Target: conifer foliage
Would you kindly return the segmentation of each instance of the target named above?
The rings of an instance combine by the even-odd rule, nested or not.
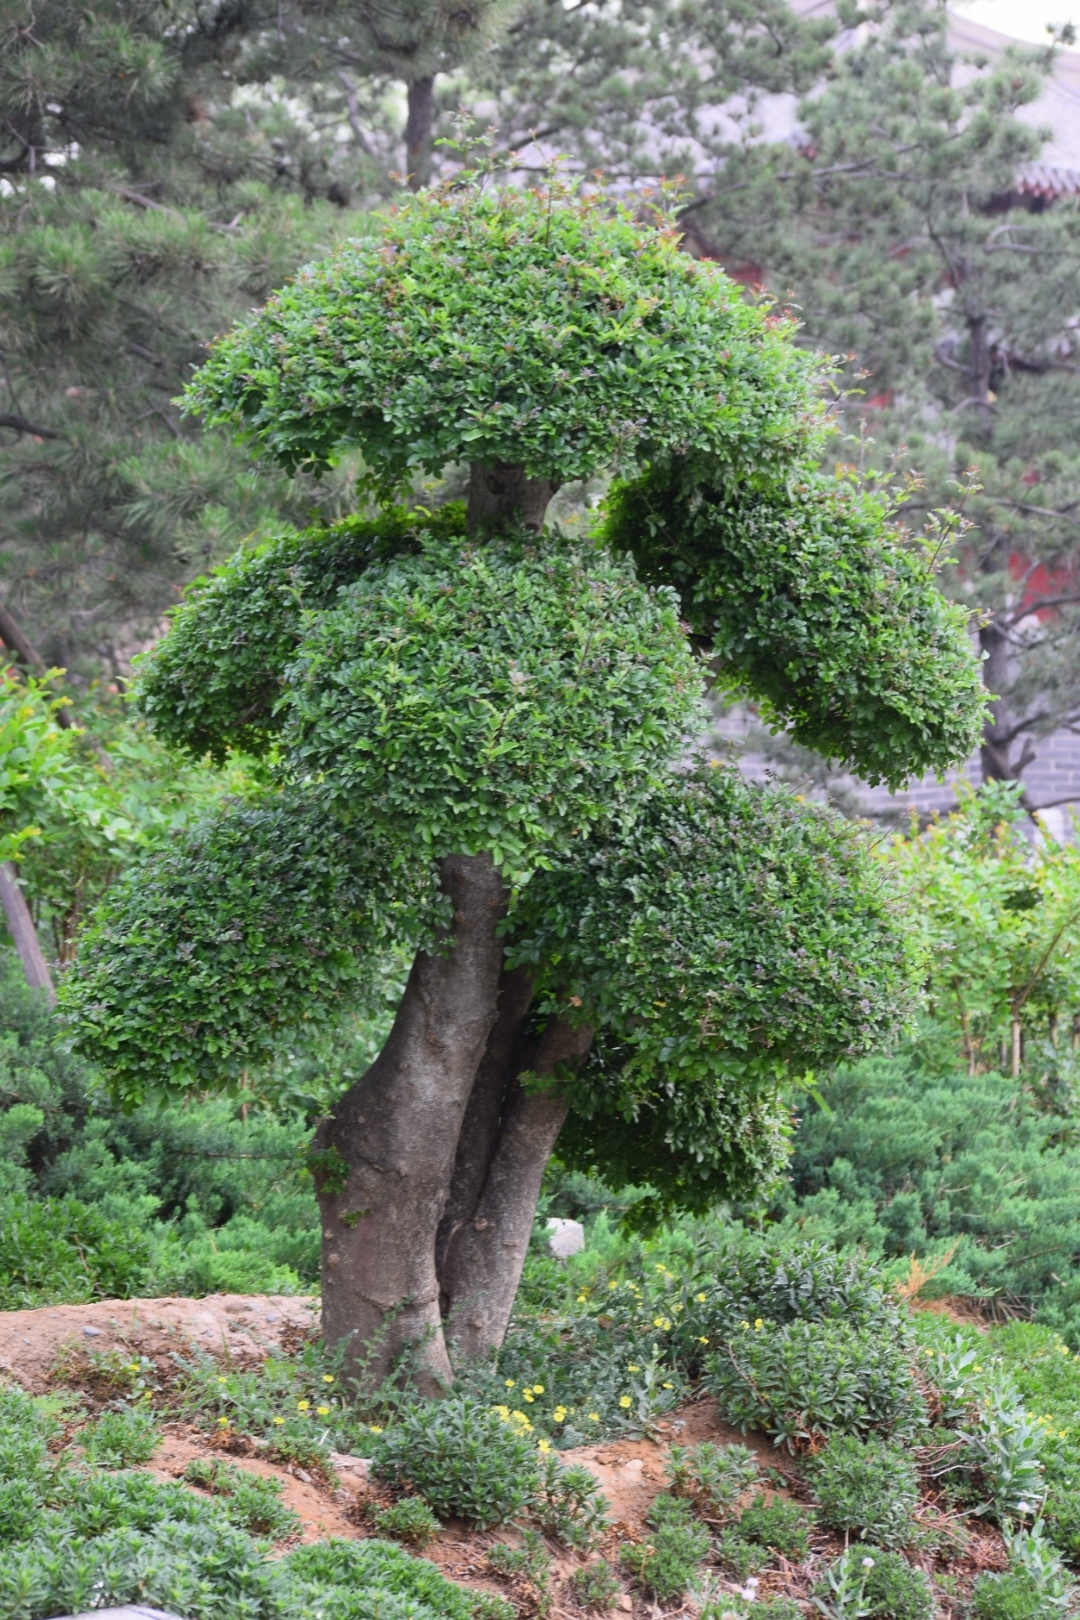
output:
[[[888,889],[857,832],[787,797],[687,761],[701,718],[706,672],[686,623],[702,580],[716,601],[746,576],[745,563],[703,519],[669,577],[655,557],[647,580],[599,532],[582,540],[543,526],[556,484],[601,468],[634,479],[686,458],[716,487],[784,502],[793,546],[824,526],[795,496],[823,447],[817,367],[767,305],[747,301],[720,270],[680,253],[677,230],[553,180],[538,192],[503,190],[489,172],[406,202],[369,238],[315,266],[216,346],[188,398],[289,469],[329,465],[356,447],[384,500],[418,468],[470,462],[467,511],[291,534],[238,560],[191,592],[141,677],[142,704],[175,743],[196,750],[262,738],[268,757],[268,814],[231,812],[114,888],[64,992],[78,1039],[133,1102],[149,1087],[228,1078],[264,1051],[266,1028],[328,1015],[368,979],[345,962],[394,945],[417,952],[387,1044],[317,1128],[310,1159],[322,1213],[324,1333],[385,1366],[414,1339],[433,1386],[450,1379],[444,1316],[464,1354],[500,1343],[524,1259],[545,1161],[569,1114],[572,1152],[619,1177],[652,1172],[662,1201],[693,1204],[768,1179],[782,1156],[784,1079],[887,1040],[911,991],[913,962]],[[964,752],[981,725],[982,693],[964,622],[944,609],[922,554],[869,503],[857,531],[836,523],[836,590],[848,607],[806,647],[799,677],[809,690],[845,670],[879,736],[852,726],[842,746],[890,776]],[[887,670],[921,670],[902,687],[908,730],[894,724],[895,695],[863,662],[862,618]],[[784,653],[723,648],[751,687]],[[860,547],[873,543],[873,590],[858,593]],[[321,835],[296,836],[307,814]]]

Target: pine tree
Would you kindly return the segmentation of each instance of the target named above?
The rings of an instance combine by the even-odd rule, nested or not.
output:
[[[820,365],[794,346],[790,326],[680,247],[677,229],[550,182],[545,192],[501,189],[488,177],[411,198],[374,234],[313,267],[214,349],[191,389],[191,403],[287,469],[330,464],[348,447],[362,448],[369,484],[387,500],[415,474],[470,462],[468,507],[351,520],[247,548],[187,599],[143,669],[140,703],[162,739],[200,755],[240,745],[269,755],[271,789],[259,804],[229,808],[113,888],[64,988],[77,1036],[130,1102],[152,1090],[233,1084],[292,1028],[317,1028],[375,989],[388,951],[414,958],[385,1048],[318,1126],[310,1161],[321,1205],[324,1337],[381,1374],[413,1340],[432,1388],[449,1381],[446,1318],[466,1354],[485,1354],[502,1341],[528,1244],[544,1167],[557,1137],[568,1162],[653,1186],[657,1204],[700,1207],[761,1185],[782,1158],[785,1081],[838,1056],[886,1043],[903,1013],[913,965],[883,877],[856,828],[780,790],[759,789],[686,753],[702,723],[705,667],[761,698],[802,740],[890,782],[963,756],[981,725],[982,694],[962,611],[939,595],[926,549],[906,543],[875,494],[821,474]],[[580,539],[543,527],[558,485],[614,470],[621,476],[606,526]]]
[[[1075,315],[1080,306],[1080,210],[1074,197],[1047,203],[1017,190],[1018,170],[1038,157],[1044,135],[1015,116],[1039,94],[1051,53],[1014,50],[993,63],[965,64],[948,43],[945,7],[928,0],[868,8],[864,40],[837,55],[827,87],[801,106],[802,145],[729,147],[716,167],[698,217],[723,261],[758,264],[763,280],[797,304],[807,344],[849,355],[848,380],[854,390],[843,403],[855,459],[884,469],[898,453],[925,477],[925,490],[907,503],[914,518],[976,480],[983,488],[966,503],[972,523],[951,589],[986,617],[981,629],[986,686],[997,697],[982,739],[984,777],[1015,779],[1033,757],[1039,735],[1080,719],[1080,458],[1072,425],[1080,404]]]
[[[20,635],[48,661],[89,677],[122,667],[123,655],[145,638],[185,582],[270,516],[339,510],[336,483],[291,485],[253,468],[220,436],[199,434],[183,423],[173,403],[213,334],[343,231],[342,211],[327,198],[335,180],[272,106],[260,122],[236,107],[225,66],[235,43],[189,16],[142,0],[119,0],[86,13],[56,0],[36,5],[10,0],[2,16],[0,184],[0,347],[3,353],[0,467],[7,516],[0,534],[0,598],[9,616],[3,639],[17,655]]]

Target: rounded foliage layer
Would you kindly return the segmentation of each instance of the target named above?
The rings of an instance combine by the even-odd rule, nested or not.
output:
[[[673,221],[644,224],[628,209],[554,180],[544,193],[475,185],[434,190],[409,199],[386,217],[381,232],[305,269],[247,325],[220,340],[188,390],[188,404],[213,422],[226,423],[288,467],[331,464],[343,446],[356,444],[383,485],[394,485],[416,467],[437,475],[451,461],[504,462],[522,466],[529,475],[564,481],[612,467],[632,468],[661,453],[695,449],[727,465],[777,465],[805,443],[820,421],[815,361],[791,343],[791,324],[777,320],[766,303],[753,303],[716,265],[683,255]]]
[[[722,481],[722,471],[690,459],[657,467],[613,492],[603,536],[611,545],[633,554],[642,578],[674,585],[693,629],[710,643],[726,689],[759,702],[764,718],[827,757],[854,765],[865,779],[895,786],[909,776],[943,768],[969,756],[980,740],[985,698],[963,607],[949,603],[935,585],[929,558],[906,542],[884,499],[847,481],[797,467],[784,482]]]
[[[230,746],[257,753],[266,749],[281,728],[275,707],[282,691],[285,669],[294,656],[303,631],[304,613],[329,607],[341,587],[356,580],[372,562],[416,549],[420,532],[443,536],[464,533],[464,506],[453,502],[436,513],[391,509],[372,521],[350,517],[332,525],[291,532],[239,550],[225,564],[188,587],[183,603],[172,611],[167,635],[138,660],[135,696],[140,710],[166,744],[221,761]]]
[[[679,622],[673,593],[639,586],[627,561],[562,541],[508,539],[481,545],[421,538],[418,553],[371,566],[325,613],[311,617],[296,660],[287,672],[289,713],[283,736],[288,768],[296,777],[316,775],[365,822],[432,854],[491,852],[496,862],[520,871],[553,850],[572,833],[645,790],[656,767],[676,753],[686,732],[700,723],[701,676]]]
[[[126,1102],[199,1083],[218,1089],[237,1081],[246,1066],[272,1059],[286,1029],[316,1029],[376,982],[391,923],[404,933],[403,911],[386,887],[389,864],[373,840],[347,838],[324,804],[313,796],[283,798],[258,807],[231,806],[123,876],[109,892],[62,985],[61,1001],[83,1053],[106,1069],[114,1092]],[[428,872],[422,867],[415,877],[418,910]]]
[[[896,1034],[915,997],[914,964],[884,871],[871,859],[862,830],[784,790],[746,782],[736,771],[703,764],[664,777],[632,823],[611,825],[575,842],[569,853],[530,881],[521,905],[510,959],[536,965],[542,1005],[594,1025],[597,1033],[589,1059],[572,1086],[572,1114],[560,1140],[560,1157],[625,1181],[647,1182],[673,1202],[702,1205],[758,1187],[781,1162],[785,1114],[778,1088],[792,1074],[879,1047]]]

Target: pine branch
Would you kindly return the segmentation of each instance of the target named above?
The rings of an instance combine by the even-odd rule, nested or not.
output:
[[[58,440],[63,436],[58,432],[31,422],[22,415],[6,413],[0,415],[0,428],[8,428],[20,434],[27,434],[44,440]]]

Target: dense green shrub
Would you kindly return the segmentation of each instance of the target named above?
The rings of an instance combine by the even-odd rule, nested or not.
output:
[[[1052,1620],[1060,1611],[1058,1606],[1047,1602],[1036,1581],[1022,1568],[999,1574],[985,1573],[977,1579],[972,1593],[971,1612],[973,1620]]]
[[[538,1487],[538,1455],[536,1446],[511,1419],[467,1396],[407,1405],[392,1426],[375,1441],[372,1452],[376,1474],[392,1483],[412,1486],[442,1518],[462,1517],[484,1528],[505,1522],[534,1500]]]
[[[776,1496],[769,1499],[759,1493],[738,1519],[737,1530],[740,1537],[773,1553],[794,1561],[803,1559],[809,1551],[809,1536],[812,1520],[797,1504]]]
[[[819,1078],[819,1099],[809,1096],[799,1108],[803,1116],[794,1140],[789,1180],[778,1187],[769,1212],[793,1238],[812,1236],[843,1251],[859,1245],[876,1258],[936,1260],[936,1273],[923,1292],[927,1295],[1000,1296],[1004,1305],[1034,1310],[1037,1318],[1080,1341],[1080,1278],[1071,1259],[1080,1248],[1080,1204],[1074,1195],[1080,1168],[1080,1139],[1059,1113],[1034,1091],[998,1074],[975,1074],[922,1057],[917,1051],[886,1059],[872,1059]]]
[[[404,1497],[388,1507],[376,1508],[371,1515],[372,1522],[379,1533],[414,1546],[420,1550],[436,1537],[440,1528],[439,1522],[425,1501],[419,1497]]]
[[[842,1434],[833,1436],[820,1454],[807,1463],[805,1471],[811,1479],[822,1522],[836,1530],[857,1532],[861,1538],[887,1548],[905,1545],[912,1532],[912,1514],[919,1497],[918,1473],[908,1453],[895,1446]]]
[[[929,1620],[934,1611],[934,1598],[930,1580],[922,1570],[915,1569],[896,1553],[868,1546],[865,1551],[874,1561],[865,1582],[865,1599],[871,1615],[886,1620]]]
[[[851,1325],[843,1321],[771,1323],[759,1318],[744,1327],[731,1341],[725,1352],[708,1361],[707,1381],[728,1420],[741,1429],[762,1428],[793,1450],[799,1443],[837,1431],[864,1434],[875,1431],[898,1439],[913,1437],[927,1422],[926,1408],[912,1369],[913,1351],[906,1334],[883,1338],[879,1330]]]
[[[856,1549],[847,1549],[825,1571],[813,1590],[813,1606],[829,1620],[859,1620],[859,1616],[869,1616],[876,1620],[930,1620],[934,1612],[933,1592],[928,1576],[907,1564],[898,1554],[863,1544]]]
[[[843,1252],[821,1240],[800,1241],[796,1236],[770,1234],[767,1239],[737,1226],[715,1232],[710,1243],[703,1242],[693,1258],[695,1273],[688,1283],[679,1330],[683,1344],[702,1338],[724,1338],[757,1319],[778,1324],[835,1320],[889,1334],[901,1325],[902,1312],[879,1267],[859,1252]]]
[[[769,1552],[758,1543],[742,1537],[737,1528],[730,1528],[723,1531],[717,1536],[714,1549],[717,1560],[739,1580],[744,1582],[760,1573],[771,1561]]]
[[[654,1500],[648,1517],[651,1533],[644,1541],[622,1548],[622,1559],[625,1566],[647,1593],[661,1602],[669,1602],[682,1597],[691,1584],[710,1547],[710,1538],[705,1528],[696,1521],[688,1504],[679,1498],[663,1493]]]
[[[141,1407],[124,1406],[116,1410],[105,1411],[83,1431],[81,1435],[89,1461],[103,1468],[120,1468],[148,1462],[161,1442],[161,1432],[151,1412]]]

